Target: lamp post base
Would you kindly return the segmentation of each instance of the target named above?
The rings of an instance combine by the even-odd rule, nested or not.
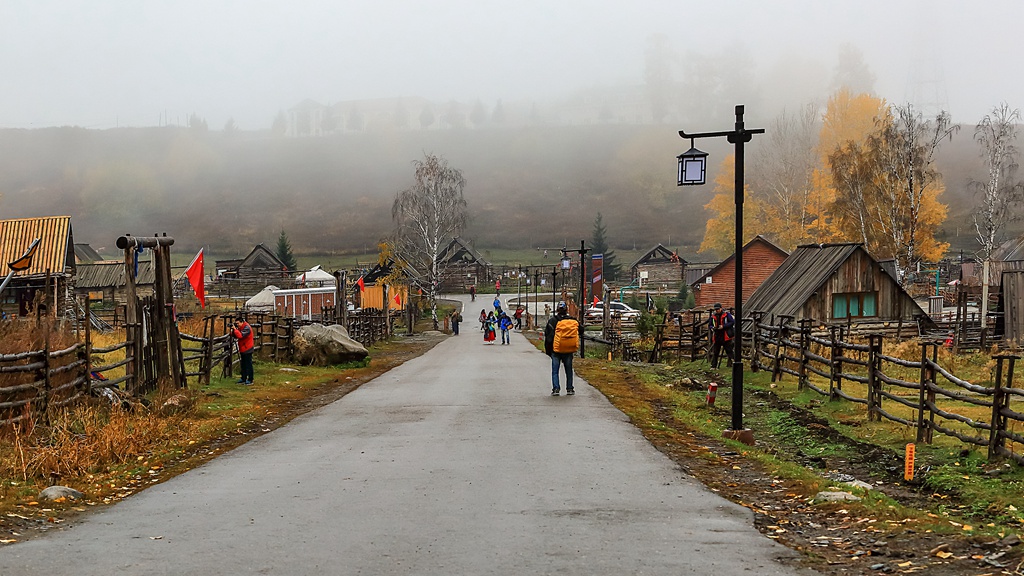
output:
[[[723,431],[722,437],[725,438],[735,440],[750,446],[754,446],[756,444],[752,429],[733,430],[731,429],[727,429]]]

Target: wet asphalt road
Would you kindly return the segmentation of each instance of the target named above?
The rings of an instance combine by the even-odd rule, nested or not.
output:
[[[510,346],[484,345],[470,306],[461,336],[448,338],[423,357],[406,363],[331,404],[294,421],[204,465],[40,538],[0,548],[0,575],[166,575],[249,574],[306,575],[336,574],[397,575],[569,574],[590,575],[777,575],[806,574],[777,561],[795,554],[753,530],[751,512],[718,497],[684,474],[649,444],[601,394],[577,378],[575,397],[550,397],[550,362],[518,333]]]

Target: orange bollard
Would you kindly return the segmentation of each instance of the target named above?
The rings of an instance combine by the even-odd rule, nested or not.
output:
[[[708,406],[714,406],[717,393],[718,385],[713,382],[709,384],[708,389],[706,401]]]

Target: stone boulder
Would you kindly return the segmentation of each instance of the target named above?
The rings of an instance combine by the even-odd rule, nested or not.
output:
[[[296,332],[293,343],[294,349],[294,358],[297,363],[319,366],[327,366],[364,360],[369,354],[364,346],[350,337],[346,328],[340,325],[331,325],[314,324],[302,327]]]
[[[74,500],[79,500],[84,499],[85,495],[80,491],[64,486],[55,485],[42,490],[39,495],[40,498],[46,500],[55,501],[63,499]]]

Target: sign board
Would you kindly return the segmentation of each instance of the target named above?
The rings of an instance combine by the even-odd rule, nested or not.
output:
[[[915,443],[909,443],[906,445],[905,456],[905,464],[904,477],[906,481],[911,481],[914,477],[915,465],[914,467],[915,453]]]

